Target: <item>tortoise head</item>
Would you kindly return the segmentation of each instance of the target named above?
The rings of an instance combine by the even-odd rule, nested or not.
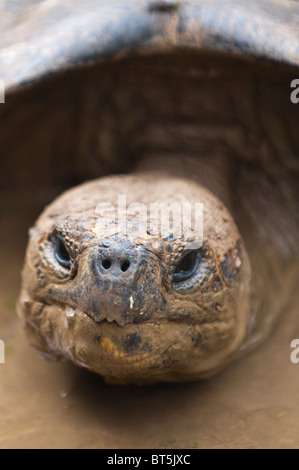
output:
[[[31,231],[23,275],[23,284],[19,307],[32,343],[46,357],[68,359],[101,374],[110,382],[148,382],[181,380],[211,375],[228,361],[238,348],[245,335],[249,312],[250,267],[243,243],[231,216],[219,200],[203,187],[186,179],[144,172],[140,174],[109,177],[87,183],[70,190],[47,207]]]

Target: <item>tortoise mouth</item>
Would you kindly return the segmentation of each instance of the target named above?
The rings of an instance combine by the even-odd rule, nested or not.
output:
[[[166,317],[158,325],[150,321],[142,324],[129,324],[121,326],[115,321],[102,320],[98,322],[90,315],[78,308],[67,307],[65,311],[64,331],[60,330],[63,338],[62,342],[67,344],[67,354],[71,353],[72,361],[91,370],[95,370],[105,377],[114,377],[130,376],[136,374],[141,375],[148,370],[161,369],[167,370],[170,364],[173,366],[179,362],[178,358],[172,358],[173,347],[177,352],[181,349],[178,343],[182,340],[184,346],[184,336],[172,338],[172,329],[168,327],[169,322]],[[169,334],[159,335],[161,328]],[[187,325],[181,325],[181,329],[191,328]]]
[[[196,361],[198,372],[204,375],[224,366],[235,351],[240,341],[238,329],[233,328],[225,322],[218,321],[211,325],[207,323],[198,325],[182,322],[169,322],[167,318],[158,323],[146,322],[141,325],[131,324],[120,326],[115,322],[104,321],[97,323],[89,316],[77,309],[61,334],[67,347],[68,358],[78,365],[98,373],[104,377],[107,382],[118,383],[154,383],[161,380],[168,381],[186,380],[190,367]]]
[[[191,323],[187,320],[173,321],[167,318],[162,318],[158,321],[153,319],[141,324],[132,323],[121,326],[114,321],[103,320],[99,324],[89,315],[79,308],[73,308],[68,305],[64,307],[49,303],[40,308],[42,304],[37,303],[35,319],[25,319],[27,333],[32,346],[46,359],[69,360],[80,366],[102,375],[107,382],[118,383],[155,383],[162,380],[171,382],[179,380],[187,380],[191,372],[196,377],[200,374],[203,378],[212,371],[223,367],[236,351],[244,337],[244,325],[236,321],[228,321],[218,318],[211,322],[207,317],[205,322]]]

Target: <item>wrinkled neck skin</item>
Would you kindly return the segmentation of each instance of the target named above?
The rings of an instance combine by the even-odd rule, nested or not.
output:
[[[138,164],[136,171],[141,171],[158,172],[169,176],[182,177],[196,182],[208,189],[217,197],[219,198],[228,209],[231,209],[231,195],[228,190],[232,178],[229,169],[229,163],[226,158],[218,155],[211,155],[209,158],[180,155],[163,155],[162,153],[157,155],[145,155]]]
[[[146,154],[140,160],[135,170],[137,172],[153,172],[162,173],[166,176],[178,176],[195,181],[212,192],[225,205],[232,215],[243,239],[250,259],[252,275],[251,284],[251,310],[246,337],[240,348],[240,353],[256,346],[267,338],[280,315],[287,308],[292,298],[292,294],[298,286],[298,246],[299,242],[298,231],[298,215],[290,210],[293,206],[292,193],[287,196],[279,191],[274,193],[263,173],[253,172],[248,174],[232,170],[232,162],[224,155],[200,155],[196,156],[172,155],[165,155],[161,154]],[[244,195],[247,189],[249,194]]]

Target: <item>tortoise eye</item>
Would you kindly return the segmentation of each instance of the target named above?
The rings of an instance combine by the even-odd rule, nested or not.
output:
[[[72,260],[68,250],[64,241],[62,237],[58,235],[56,235],[53,240],[54,250],[54,255],[59,264],[63,267],[67,269],[70,269],[72,262]]]
[[[173,275],[173,280],[178,282],[186,280],[192,276],[196,271],[199,264],[199,257],[198,250],[187,250],[177,265]]]

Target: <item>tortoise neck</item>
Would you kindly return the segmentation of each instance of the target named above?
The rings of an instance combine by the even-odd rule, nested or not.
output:
[[[197,182],[209,190],[222,201],[223,204],[229,209],[231,209],[231,195],[232,173],[228,171],[229,165],[227,161],[227,157],[216,155],[203,156],[169,155],[158,154],[154,155],[150,154],[143,157],[135,168],[135,172],[157,172],[162,173],[168,176],[187,178]]]

